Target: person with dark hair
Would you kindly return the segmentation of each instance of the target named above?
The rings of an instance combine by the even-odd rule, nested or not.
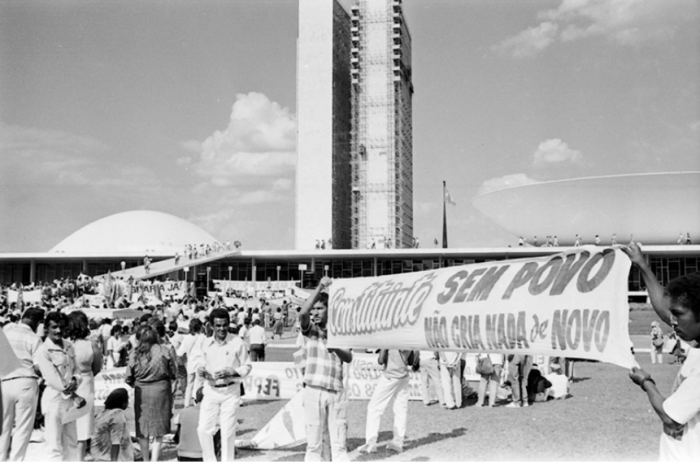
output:
[[[110,393],[105,401],[104,409],[98,413],[95,419],[95,429],[92,436],[91,454],[95,461],[134,461],[133,448],[129,432],[126,411],[129,399],[127,390],[123,388],[117,388]]]
[[[107,362],[106,366],[108,370],[117,367],[120,361],[120,355],[125,346],[122,337],[122,326],[116,323],[112,328],[111,335],[107,341]]]
[[[94,426],[94,417],[93,413],[94,403],[94,376],[100,372],[103,362],[102,353],[97,344],[90,340],[90,332],[86,315],[81,311],[73,311],[68,316],[67,334],[73,343],[76,359],[82,379],[76,393],[87,401],[83,409],[83,415],[76,420],[78,447],[78,456],[80,461],[84,460],[87,448],[86,444],[92,433]]]
[[[661,394],[650,374],[642,369],[635,367],[629,373],[631,380],[644,391],[651,405],[663,424],[663,429],[660,442],[660,460],[700,460],[700,349],[698,344],[700,340],[700,271],[671,280],[664,289],[650,268],[638,244],[632,242],[628,245],[621,248],[639,269],[647,289],[652,306],[659,318],[672,327],[678,337],[691,344],[685,361],[679,371],[673,386],[671,395],[666,397]]]
[[[405,437],[408,411],[409,389],[409,366],[414,370],[419,363],[418,351],[406,350],[396,350],[380,349],[378,357],[378,364],[383,366],[384,372],[377,383],[367,407],[366,418],[366,425],[365,444],[358,449],[360,453],[375,453],[382,415],[389,403],[393,400],[393,408],[394,420],[392,441],[386,447],[387,451],[398,453],[403,452],[403,446]]]
[[[31,437],[38,403],[39,390],[37,369],[34,365],[33,358],[42,345],[41,339],[36,333],[38,327],[44,317],[44,311],[39,308],[28,308],[23,314],[20,324],[9,323],[3,330],[14,353],[20,361],[20,367],[6,375],[1,381],[2,403],[2,426],[4,430],[0,435],[0,460],[23,460]]]
[[[161,345],[156,326],[142,326],[138,346],[131,352],[126,373],[126,383],[134,387],[135,399],[134,407],[136,431],[144,460],[150,456],[152,461],[159,460],[163,437],[166,433],[170,433],[170,421],[172,417],[173,399],[171,388],[172,381],[177,377],[177,369],[170,345]],[[151,437],[153,441],[151,454],[149,451]]]
[[[273,333],[272,337],[274,341],[275,335],[279,335],[281,340],[284,330],[284,316],[281,307],[278,307],[273,315],[274,319]]]
[[[343,384],[344,371],[343,364],[352,362],[352,350],[327,348],[328,295],[326,289],[332,282],[330,278],[323,277],[316,288],[305,301],[299,314],[302,335],[306,340],[303,344],[306,366],[304,372],[304,409],[306,424],[307,446],[305,460],[348,460],[346,440],[347,440],[347,396]],[[331,455],[323,454],[323,434],[330,434]]]
[[[179,416],[179,422],[177,426],[176,436],[177,444],[177,459],[180,461],[203,461],[203,456],[202,449],[197,432],[197,426],[199,421],[201,408],[201,403],[203,399],[203,388],[199,387],[196,392],[194,401],[195,405],[183,409]],[[218,432],[214,438],[214,442],[215,448],[220,445],[220,435]]]
[[[529,403],[527,388],[527,382],[532,365],[532,356],[520,354],[508,355],[508,379],[512,394],[512,402],[505,407],[511,408],[528,407]]]
[[[547,378],[543,376],[537,364],[533,364],[527,379],[527,392],[530,403],[543,402],[547,400],[547,390],[552,387],[552,383]]]
[[[185,407],[190,406],[192,400],[193,390],[197,390],[203,383],[201,379],[197,376],[196,371],[202,356],[202,346],[206,338],[203,332],[203,327],[202,323],[199,319],[195,318],[190,321],[189,328],[189,335],[185,335],[181,343],[176,352],[178,358],[186,358],[186,370],[187,374],[185,387],[184,404]]]
[[[250,344],[250,351],[251,361],[256,362],[265,362],[265,347],[267,342],[265,329],[261,325],[261,319],[254,319],[253,325],[247,333]]]
[[[66,315],[60,312],[51,312],[46,315],[45,324],[48,335],[45,341],[35,355],[34,359],[46,384],[41,405],[45,421],[45,434],[46,448],[49,460],[78,460],[77,445],[77,429],[75,420],[66,421],[65,419],[74,405],[79,408],[85,405],[85,400],[76,395],[76,391],[81,382],[81,374],[76,359],[75,351],[72,343],[64,338],[67,320]]]
[[[241,379],[250,373],[251,365],[245,346],[239,337],[228,333],[230,319],[228,311],[218,307],[210,313],[209,317],[214,329],[214,336],[205,340],[202,348],[203,354],[196,372],[204,381],[204,396],[197,430],[205,461],[216,461],[213,438],[219,424],[221,431],[222,446],[221,451],[221,461],[234,461],[235,449],[236,412],[241,402],[240,387]]]

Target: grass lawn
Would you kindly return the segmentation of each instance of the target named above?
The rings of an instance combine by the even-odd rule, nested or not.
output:
[[[663,322],[659,318],[651,307],[651,305],[645,304],[631,304],[632,308],[630,311],[630,320],[629,331],[630,335],[650,335],[652,321],[658,321],[665,333],[669,335],[671,328]]]
[[[448,411],[435,406],[426,407],[420,402],[410,401],[405,453],[392,456],[384,451],[383,444],[391,440],[392,414],[388,408],[380,428],[380,449],[378,454],[360,455],[356,450],[364,441],[365,420],[367,401],[351,401],[348,412],[349,429],[348,446],[352,460],[373,460],[389,458],[401,460],[657,460],[661,425],[643,393],[628,378],[627,371],[619,367],[601,363],[581,362],[576,364],[576,379],[572,386],[570,399],[536,404],[527,408],[513,409],[500,406],[495,408],[476,408],[472,399],[460,410]],[[241,408],[238,434],[241,438],[252,437],[285,403],[274,401],[250,403]],[[638,360],[654,377],[663,394],[668,392],[679,367],[670,364],[650,365],[647,355],[639,354]],[[240,451],[239,458],[255,460],[303,460],[304,446],[292,450],[272,451]]]

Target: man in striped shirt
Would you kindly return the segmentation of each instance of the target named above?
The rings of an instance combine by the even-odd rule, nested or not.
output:
[[[23,313],[22,320],[17,324],[9,324],[3,329],[14,352],[21,364],[19,368],[11,372],[2,379],[3,421],[2,425],[3,431],[0,437],[0,461],[9,460],[24,460],[25,455],[33,429],[39,394],[37,369],[34,365],[33,357],[42,345],[41,339],[36,333],[37,328],[44,318],[44,311],[39,308],[29,308]]]
[[[330,278],[324,277],[316,289],[304,303],[299,314],[301,331],[306,340],[304,345],[306,361],[304,377],[304,403],[307,439],[306,461],[324,460],[323,449],[323,434],[330,434],[331,459],[335,461],[349,460],[346,444],[347,428],[345,391],[343,385],[343,363],[351,363],[353,353],[349,350],[327,348],[328,293],[324,290],[331,284]]]

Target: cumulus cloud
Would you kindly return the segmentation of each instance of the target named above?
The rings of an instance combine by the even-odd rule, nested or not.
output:
[[[260,93],[237,94],[226,128],[214,131],[205,140],[189,140],[182,143],[180,147],[188,154],[176,160],[177,165],[191,173],[197,182],[192,192],[199,200],[198,212],[190,216],[189,220],[203,227],[222,239],[244,240],[246,235],[269,241],[271,246],[289,246],[293,239],[293,226],[280,227],[272,224],[293,222],[294,200],[294,177],[296,161],[296,120],[290,110],[281,106]]]
[[[533,56],[549,46],[556,38],[559,28],[557,24],[550,22],[543,22],[537,26],[531,27],[512,37],[506,39],[494,47],[495,50],[503,54],[511,54],[517,58],[521,58]]]
[[[535,166],[539,166],[543,164],[560,164],[566,162],[576,163],[582,161],[582,155],[580,151],[572,149],[564,142],[560,139],[556,138],[546,140],[540,143],[533,155],[533,162]]]
[[[515,174],[511,174],[496,178],[484,181],[478,190],[478,194],[482,194],[498,190],[510,188],[512,187],[538,183],[538,181],[529,177],[523,173],[519,173]]]
[[[218,186],[225,187],[235,185],[239,180],[252,177],[276,177],[292,174],[295,164],[296,122],[289,109],[269,100],[266,96],[260,93],[237,94],[228,125],[224,130],[216,131],[202,142],[194,141],[185,141],[182,147],[195,155],[177,159],[178,165],[192,167],[197,175]]]
[[[541,23],[505,40],[492,48],[497,51],[510,54],[517,58],[534,56],[557,41],[568,42],[595,36],[601,36],[621,45],[631,45],[650,40],[661,40],[673,35],[680,21],[696,20],[698,13],[696,3],[692,0],[563,0],[557,8],[540,11],[537,16]]]
[[[558,138],[543,140],[534,152],[532,158],[532,165],[536,170],[536,175],[540,180],[564,175],[568,176],[572,169],[578,169],[582,163],[583,159],[583,155],[580,151],[573,149],[565,142]],[[478,191],[479,194],[519,186],[539,183],[539,180],[531,178],[525,173],[517,173],[491,179],[483,182]]]

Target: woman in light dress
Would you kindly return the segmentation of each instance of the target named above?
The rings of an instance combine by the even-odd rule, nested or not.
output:
[[[120,361],[120,355],[123,348],[125,348],[125,342],[122,336],[122,326],[117,324],[112,327],[111,335],[107,341],[107,369],[112,369],[119,366]]]
[[[653,321],[651,324],[652,328],[650,334],[652,343],[650,352],[651,358],[651,363],[653,364],[658,361],[659,365],[663,363],[663,357],[664,335],[663,331],[657,321]]]
[[[67,334],[73,342],[77,365],[80,371],[82,380],[75,394],[87,400],[82,415],[76,420],[78,447],[78,456],[80,461],[85,460],[87,442],[90,438],[94,428],[94,376],[100,372],[103,362],[101,349],[97,342],[90,338],[90,330],[86,315],[81,311],[73,311],[68,316]]]

